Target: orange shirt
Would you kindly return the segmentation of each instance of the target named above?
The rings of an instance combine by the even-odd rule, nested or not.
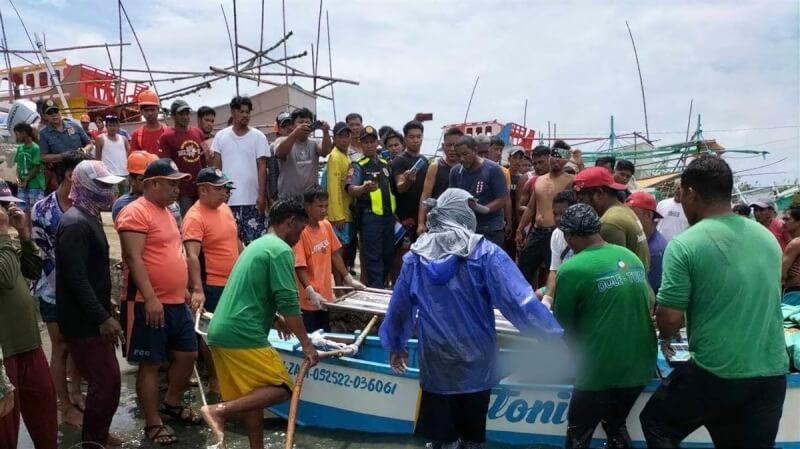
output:
[[[146,239],[143,254],[143,258],[150,281],[157,297],[162,304],[184,304],[188,283],[188,270],[182,249],[181,237],[174,216],[168,208],[158,206],[145,198],[140,197],[121,210],[115,225],[118,232],[136,232],[146,234]],[[136,301],[144,301],[141,293],[137,292]]]
[[[211,209],[197,201],[187,212],[183,220],[182,226],[183,242],[194,241],[200,242],[205,264],[206,277],[204,284],[214,286],[225,286],[232,269],[239,255],[237,227],[235,219],[229,206],[224,203],[216,209]]]
[[[333,300],[332,263],[332,254],[341,248],[341,244],[335,234],[331,224],[328,220],[321,220],[318,227],[307,226],[301,234],[300,239],[293,249],[295,257],[295,267],[302,267],[306,268],[310,284],[324,298],[329,301]],[[301,283],[297,280],[301,309],[306,310],[316,310],[308,298]]]

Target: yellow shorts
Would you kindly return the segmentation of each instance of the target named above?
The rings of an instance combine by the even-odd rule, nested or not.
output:
[[[283,361],[275,349],[271,347],[244,349],[221,348],[212,346],[210,348],[222,398],[227,401],[241,397],[260,387],[269,386],[285,386],[290,392],[293,388],[293,382],[286,369]]]

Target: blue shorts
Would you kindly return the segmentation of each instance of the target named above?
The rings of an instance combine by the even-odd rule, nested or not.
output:
[[[140,363],[145,362],[160,363],[168,359],[169,352],[173,351],[182,352],[197,352],[198,348],[197,339],[194,329],[194,324],[189,307],[185,304],[169,304],[163,305],[165,326],[161,328],[153,328],[146,324],[144,303],[137,302],[134,307],[134,317],[133,328],[129,344],[128,361],[132,363]]]
[[[50,304],[39,297],[39,310],[41,318],[44,323],[57,323],[57,308],[56,304]]]
[[[333,228],[336,235],[339,239],[342,246],[346,246],[350,244],[353,240],[354,232],[354,226],[352,222],[346,222],[343,229],[339,230],[335,227]]]
[[[221,297],[224,288],[223,286],[219,286],[203,285],[203,289],[205,297],[205,303],[203,308],[209,312],[214,313],[217,305]]]
[[[18,187],[17,194],[18,198],[23,201],[22,208],[25,212],[30,212],[34,204],[38,201],[43,198],[45,192],[41,189],[30,188],[24,187]]]

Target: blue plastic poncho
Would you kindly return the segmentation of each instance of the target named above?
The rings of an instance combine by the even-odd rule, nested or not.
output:
[[[423,390],[440,394],[470,393],[492,388],[499,380],[496,367],[497,353],[494,313],[496,307],[523,335],[560,337],[564,332],[550,312],[541,304],[515,264],[501,248],[475,234],[475,216],[468,206],[469,194],[461,189],[449,189],[440,196],[428,217],[429,233],[423,235],[406,255],[380,333],[382,345],[389,352],[402,352],[413,331],[416,317],[418,321],[420,383]]]

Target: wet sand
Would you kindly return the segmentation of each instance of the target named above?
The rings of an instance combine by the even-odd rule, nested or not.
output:
[[[346,431],[336,431],[312,428],[298,428],[295,437],[295,447],[299,449],[408,449],[425,447],[425,442],[410,436],[370,434]],[[144,422],[138,409],[135,394],[136,368],[128,364],[118,352],[118,359],[122,375],[122,383],[120,404],[113,420],[112,431],[118,434],[126,441],[122,448],[156,448],[163,447],[152,443],[144,437]],[[204,423],[197,426],[187,426],[164,421],[176,431],[179,442],[168,447],[184,449],[201,449],[212,443],[209,429]],[[286,420],[264,411],[265,444],[268,449],[282,449],[284,444]],[[226,425],[226,444],[229,449],[245,449],[249,447],[245,430],[240,423],[234,422]],[[80,449],[80,430],[62,423],[59,428],[59,449]],[[112,261],[119,261],[121,257],[119,240],[112,223],[110,214],[103,213],[104,227],[108,239]],[[197,410],[202,404],[197,387],[188,389],[184,400]],[[23,423],[20,432],[19,449],[34,449]],[[50,353],[50,341],[44,325],[40,324],[43,348],[49,359]],[[509,446],[491,444],[486,447],[501,449]],[[113,272],[112,281],[116,283]]]

